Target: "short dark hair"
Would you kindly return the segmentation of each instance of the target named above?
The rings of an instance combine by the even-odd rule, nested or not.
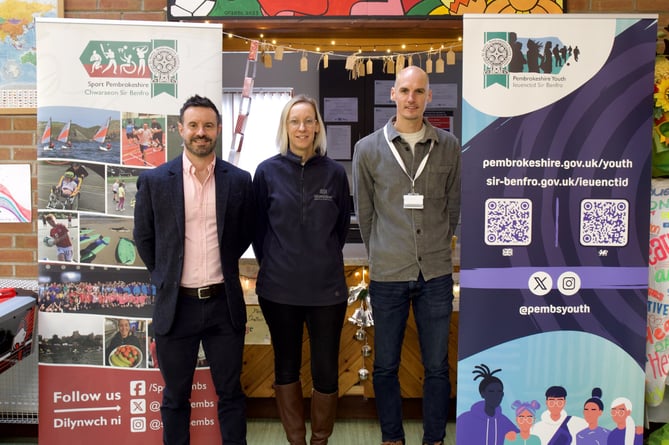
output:
[[[546,398],[552,397],[555,398],[566,398],[567,396],[567,392],[565,388],[561,386],[551,386],[546,390],[545,394]]]
[[[183,117],[186,110],[191,107],[202,107],[209,108],[215,111],[217,118],[217,124],[221,125],[221,116],[215,104],[209,99],[205,97],[200,96],[196,94],[186,100],[181,109],[179,117],[179,122],[183,124]]]

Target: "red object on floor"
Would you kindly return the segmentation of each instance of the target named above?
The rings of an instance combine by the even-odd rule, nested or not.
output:
[[[13,288],[0,288],[0,303],[8,299],[12,298],[16,296],[16,290]]]

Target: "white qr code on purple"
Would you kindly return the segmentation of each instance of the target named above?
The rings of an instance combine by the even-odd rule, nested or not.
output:
[[[580,241],[583,246],[626,246],[628,239],[629,204],[627,200],[603,199],[586,199],[581,202],[580,223]]]
[[[519,199],[496,198],[485,200],[485,243],[488,245],[529,245],[531,241],[532,213],[532,202],[528,199]]]

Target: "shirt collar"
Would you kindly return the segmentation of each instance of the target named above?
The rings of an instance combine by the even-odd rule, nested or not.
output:
[[[194,166],[186,154],[184,152],[182,159],[183,171],[189,175],[194,176],[195,172],[195,168]],[[214,169],[216,162],[216,158],[214,155],[211,162],[207,167],[208,175],[211,175]]]
[[[431,125],[427,119],[423,118],[423,124],[425,129],[425,133],[422,140],[417,142],[424,143],[434,141],[438,144],[438,137],[435,128]],[[391,141],[393,141],[397,138],[400,137],[400,133],[395,129],[394,124],[396,120],[396,116],[391,117],[386,125],[388,132],[388,136]]]

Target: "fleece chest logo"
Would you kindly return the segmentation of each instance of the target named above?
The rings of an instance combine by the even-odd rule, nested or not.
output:
[[[89,41],[79,59],[90,78],[108,79],[110,87],[120,85],[113,80],[148,80],[152,97],[162,93],[166,93],[176,97],[177,93],[179,62],[179,57],[176,40],[152,40],[147,42],[136,41]],[[129,87],[146,85],[147,84],[127,82],[122,84]]]
[[[314,200],[317,201],[332,201],[333,197],[329,194],[327,189],[325,188],[321,188],[318,192],[318,193],[314,195]]]

